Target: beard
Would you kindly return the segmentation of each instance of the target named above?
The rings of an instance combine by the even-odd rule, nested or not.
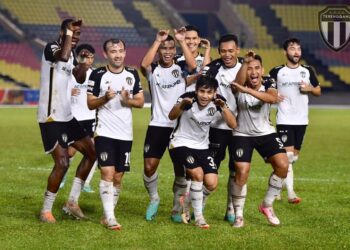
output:
[[[295,65],[299,63],[301,59],[301,57],[297,58],[295,58],[295,57],[288,54],[287,53],[287,57],[288,61]]]

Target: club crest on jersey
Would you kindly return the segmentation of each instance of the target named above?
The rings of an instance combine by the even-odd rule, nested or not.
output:
[[[144,147],[144,152],[147,153],[149,151],[150,147],[149,143],[148,145],[147,143]]]
[[[287,140],[288,139],[287,135],[282,135],[281,139],[284,144]]]
[[[64,133],[61,135],[62,137],[63,142],[67,143],[68,139],[68,137],[66,133]]]
[[[243,156],[244,150],[242,148],[238,148],[236,151],[236,154],[238,158],[241,158]]]
[[[174,77],[177,78],[181,75],[180,74],[179,70],[176,69],[171,72]]]
[[[102,161],[106,161],[108,158],[108,153],[107,152],[103,152],[100,154],[100,158]]]
[[[214,116],[215,112],[215,108],[214,107],[210,107],[207,112],[208,112],[209,117],[210,116]]]
[[[193,156],[188,156],[186,159],[187,162],[191,164],[192,164],[196,161],[195,160]]]
[[[301,71],[300,74],[302,78],[305,78],[306,76],[306,72],[305,71]]]
[[[342,49],[347,46],[350,40],[350,28],[349,30],[350,22],[350,11],[347,6],[329,6],[319,12],[319,29],[322,37],[327,46],[334,51],[338,51]]]
[[[126,77],[126,81],[128,85],[132,85],[133,82],[131,77]]]
[[[202,65],[202,60],[196,60],[196,63],[197,67]]]

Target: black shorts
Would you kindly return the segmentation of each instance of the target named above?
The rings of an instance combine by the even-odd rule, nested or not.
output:
[[[78,121],[81,127],[82,127],[86,134],[92,138],[93,138],[94,134],[95,126],[95,119],[91,119],[89,120],[84,120]]]
[[[186,147],[177,147],[169,150],[171,158],[173,162],[175,167],[179,167],[189,169],[193,169],[198,167],[202,167],[204,174],[212,173],[217,174],[217,168],[214,161],[213,157],[210,155],[210,151],[207,149],[203,149],[201,150],[197,149],[193,149]],[[180,170],[182,169],[178,170],[175,169],[175,173],[177,173],[177,171],[182,171]]]
[[[148,127],[144,144],[144,158],[154,158],[161,159],[167,147],[169,146],[170,136],[174,128],[168,127],[148,126]]]
[[[127,141],[114,139],[101,136],[97,136],[95,139],[95,144],[96,154],[98,161],[99,167],[110,166],[114,166],[117,172],[126,172],[130,171],[130,160],[132,144],[132,141]]]
[[[51,153],[55,149],[58,144],[64,148],[68,148],[69,145],[83,138],[87,135],[79,124],[79,122],[74,118],[67,122],[55,122],[57,121],[43,123],[39,123],[41,134],[42,139],[44,147],[46,153]]]
[[[226,150],[227,146],[229,150],[229,165],[230,169],[233,168],[233,162],[234,164],[233,157],[234,155],[232,149],[232,140],[233,142],[232,130],[219,129],[215,128],[210,128],[209,137],[210,144],[209,146],[211,154],[214,158],[215,163],[217,166],[219,168],[222,161],[225,159]]]
[[[265,161],[272,156],[279,153],[285,153],[284,145],[281,140],[276,133],[266,135],[262,136],[253,136],[249,137],[243,136],[234,136],[233,145],[233,151],[235,155],[235,162],[251,162],[253,151],[255,148],[259,153],[263,157]]]
[[[300,150],[302,145],[307,126],[308,125],[277,125],[277,132],[283,143],[286,147],[293,146],[294,146],[295,149]]]

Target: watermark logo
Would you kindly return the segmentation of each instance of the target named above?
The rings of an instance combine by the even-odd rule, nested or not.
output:
[[[350,39],[350,10],[345,6],[329,6],[319,12],[319,27],[321,35],[327,46],[334,51],[338,51],[344,48],[349,43]]]

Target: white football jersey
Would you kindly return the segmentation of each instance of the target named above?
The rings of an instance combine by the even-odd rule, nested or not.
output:
[[[222,114],[216,111],[220,110],[212,101],[204,108],[199,106],[197,102],[195,92],[187,92],[178,99],[178,103],[182,101],[185,97],[193,99],[193,103],[182,112],[181,116],[177,120],[177,124],[170,138],[169,148],[184,147],[195,149],[208,149],[209,145],[209,132],[210,126],[212,122],[215,118],[215,113]],[[225,100],[223,97],[218,96],[218,98]]]
[[[77,82],[74,76],[72,75],[69,85],[67,94],[71,101],[72,112],[74,117],[79,121],[96,119],[95,118],[96,111],[94,110],[90,110],[87,105],[87,93],[88,83],[89,77],[92,71],[91,67],[86,73],[86,79],[83,84],[77,83]],[[79,94],[74,96],[72,94],[72,89],[74,88],[79,89]]]
[[[68,62],[56,61],[54,57],[54,54],[61,49],[60,45],[57,41],[46,44],[43,55],[42,54],[40,87],[40,92],[37,116],[38,122],[43,123],[51,121],[56,121],[61,122],[70,121],[73,117],[71,110],[70,100],[67,95],[68,84],[72,76],[75,60],[72,51]]]
[[[202,68],[204,59],[204,56],[203,55],[199,53],[195,59],[196,63],[196,67],[195,71],[191,72],[188,70],[187,65],[184,66],[183,74],[185,78],[186,77],[199,72]],[[186,60],[184,55],[177,55],[179,56],[175,57],[176,62],[181,63],[179,62],[183,62],[186,64]],[[195,91],[195,82],[192,83],[192,84],[186,87],[186,92],[190,92]]]
[[[238,110],[237,123],[237,127],[233,131],[233,135],[238,136],[260,136],[270,134],[276,132],[274,127],[270,121],[270,109],[271,105],[260,100],[249,94],[245,93],[238,92],[236,93],[237,99],[237,106]],[[270,88],[276,89],[276,85],[273,79],[269,78],[264,78],[264,81],[258,91],[265,92]]]
[[[113,73],[107,69],[109,67],[102,67],[94,70],[91,74],[89,80],[89,84],[87,92],[88,94],[92,94],[97,97],[104,96],[108,88],[115,91],[117,94],[114,98],[110,100],[105,104],[97,109],[96,125],[95,136],[102,136],[114,139],[131,141],[133,138],[132,112],[131,107],[124,107],[121,102],[121,92],[123,88],[130,93],[130,98],[143,91],[142,88],[137,70],[126,66],[121,73]]]
[[[182,74],[182,69],[179,65],[174,63],[173,65],[167,68],[164,68],[158,64],[152,64],[152,71],[149,73],[148,78],[152,100],[151,120],[149,125],[153,126],[168,127],[174,127],[176,122],[175,121],[171,121],[168,117],[169,112],[176,103],[177,99],[185,92],[185,80]]]
[[[231,68],[227,68],[224,64],[221,59],[217,59],[211,62],[211,63],[204,67],[203,72],[208,75],[215,77],[218,82],[219,86],[217,92],[219,94],[223,96],[227,101],[228,106],[235,116],[237,116],[237,108],[236,99],[231,89],[231,84],[235,79],[238,72],[242,64],[243,60],[242,58],[237,58],[237,62],[235,66]],[[211,127],[219,129],[232,130],[225,122],[220,114],[216,114],[216,120],[211,126]]]
[[[300,65],[296,68],[290,68],[284,65],[273,68],[270,72],[270,76],[275,79],[277,85],[277,89],[280,95],[286,96],[284,101],[278,103],[278,107],[276,121],[277,124],[286,125],[307,125],[309,121],[308,118],[308,103],[309,101],[308,94],[301,93],[299,85],[302,81],[306,83],[311,84],[315,87],[319,86],[319,83],[313,70],[308,66],[304,65]]]

